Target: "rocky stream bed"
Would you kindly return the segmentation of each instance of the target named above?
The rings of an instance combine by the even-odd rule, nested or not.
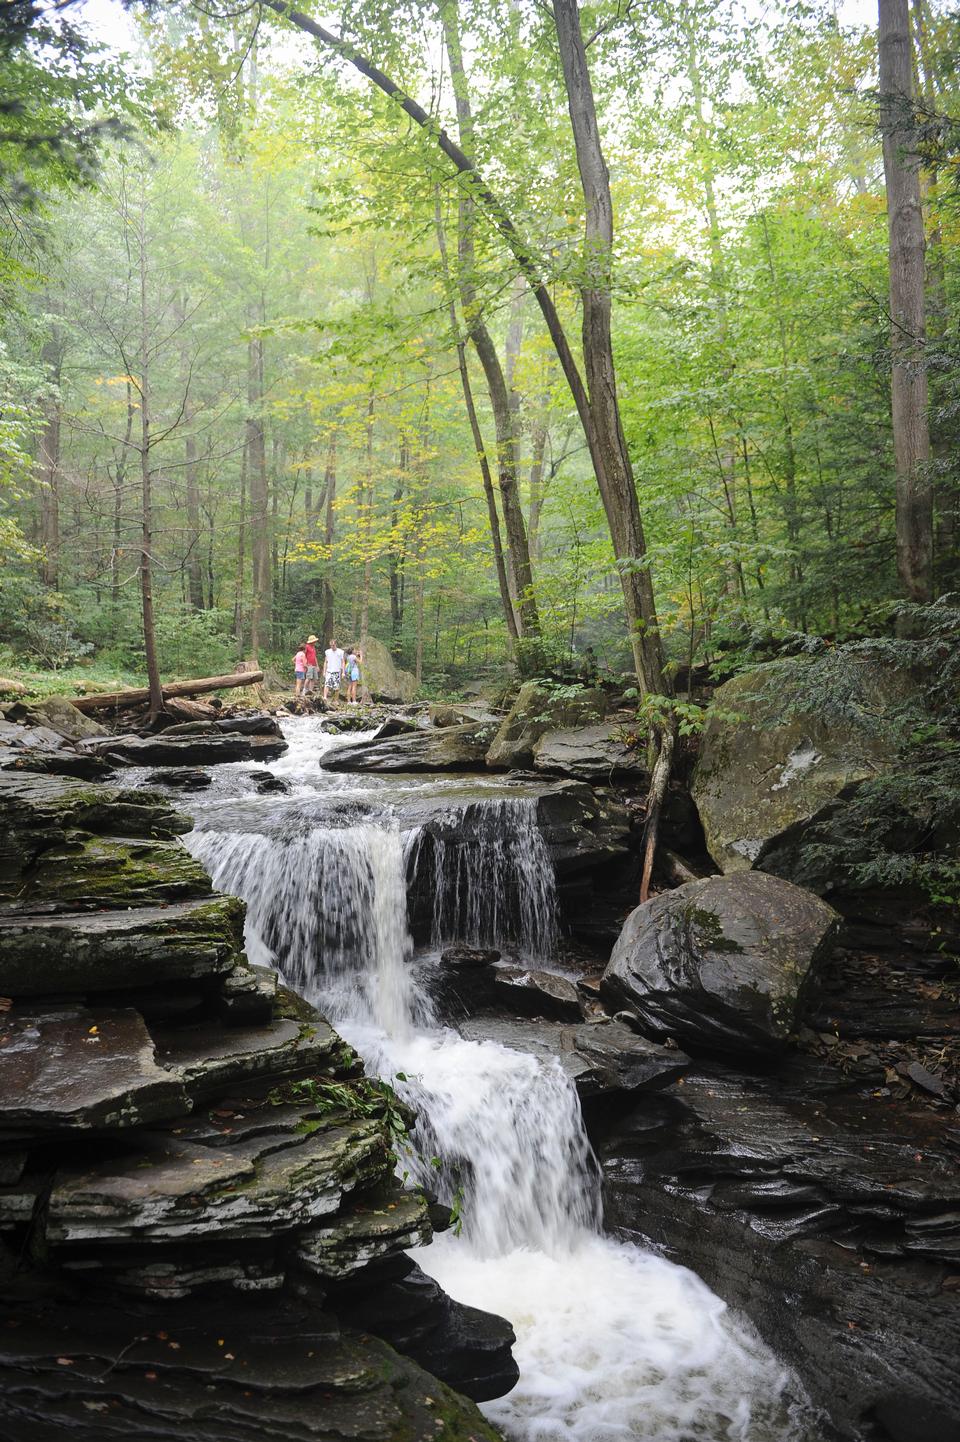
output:
[[[394,1173],[398,1129],[409,1115],[314,1007],[243,953],[243,903],[220,895],[180,839],[196,820],[198,846],[222,847],[217,797],[231,800],[231,837],[275,838],[289,867],[321,814],[334,829],[390,816],[405,871],[411,974],[442,1023],[559,1065],[575,1086],[601,1170],[606,1229],[691,1267],[794,1369],[819,1416],[818,1435],[872,1442],[954,1442],[960,1435],[960,1300],[956,965],[915,900],[798,886],[797,831],[822,823],[873,756],[815,731],[763,736],[762,795],[750,810],[741,738],[708,736],[691,792],[707,822],[705,839],[687,787],[670,795],[659,896],[633,911],[643,775],[622,717],[597,696],[564,713],[523,692],[510,716],[408,713],[324,756],[322,789],[307,787],[273,718],[248,716],[122,739],[63,717],[8,714],[0,735],[0,1215],[6,1322],[0,1334],[0,1436],[38,1442],[54,1437],[424,1439],[498,1436],[473,1404],[508,1393],[516,1378],[510,1321],[454,1301],[406,1254],[450,1224],[450,1208]],[[541,914],[496,810],[521,803],[556,880],[556,916]],[[495,926],[471,888],[478,874],[504,894]],[[300,948],[305,974],[323,959],[322,939]],[[250,912],[260,939],[272,934],[269,907]],[[350,944],[357,916],[345,910],[336,925]],[[437,928],[456,933],[460,945],[439,946]]]

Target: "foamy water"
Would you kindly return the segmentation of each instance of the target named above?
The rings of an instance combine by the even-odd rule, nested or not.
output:
[[[409,965],[413,949],[406,916],[407,873],[417,834],[401,835],[390,816],[351,825],[318,824],[291,836],[256,833],[246,813],[241,828],[231,832],[229,808],[219,807],[214,827],[185,838],[220,887],[248,901],[248,943],[325,1012],[374,1069],[418,1109],[415,1145],[401,1167],[456,1205],[462,1216],[461,1235],[446,1234],[416,1253],[417,1261],[456,1299],[506,1316],[516,1328],[520,1382],[509,1395],[482,1408],[513,1442],[813,1442],[820,1435],[808,1412],[791,1401],[791,1377],[764,1346],[695,1275],[655,1254],[602,1236],[599,1178],[574,1087],[560,1066],[487,1042],[468,1041],[433,1023],[429,1001],[414,994]],[[495,826],[450,849],[438,848],[434,927],[473,942],[516,925],[510,913],[479,903],[494,883],[523,907],[556,905],[544,876],[544,849],[527,803],[496,804]],[[301,721],[285,724],[294,771],[319,763],[330,739]]]

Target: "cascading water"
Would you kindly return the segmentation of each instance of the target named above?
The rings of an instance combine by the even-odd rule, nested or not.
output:
[[[480,946],[501,946],[515,942],[522,954],[532,958],[553,956],[558,936],[556,892],[553,869],[537,820],[537,802],[529,798],[501,798],[453,809],[441,830],[419,835],[416,849],[428,849],[433,880],[432,943],[437,946],[457,940]]]
[[[602,1236],[598,1169],[585,1133],[575,1088],[560,1067],[489,1042],[472,1042],[432,1025],[428,1004],[413,994],[406,902],[407,867],[424,834],[402,834],[389,816],[352,825],[318,824],[300,832],[257,833],[246,814],[239,831],[222,810],[186,839],[217,884],[248,902],[248,944],[260,959],[272,959],[288,981],[320,1005],[368,1062],[418,1108],[417,1154],[403,1165],[462,1209],[463,1235],[445,1234],[418,1254],[418,1262],[457,1299],[507,1316],[516,1328],[520,1382],[513,1392],[483,1408],[514,1442],[810,1442],[816,1433],[788,1401],[788,1377],[764,1347],[693,1274],[652,1254]],[[517,940],[512,915],[480,898],[480,889],[500,886],[553,919],[552,874],[528,802],[491,805],[490,825],[454,825],[434,855],[465,890],[458,901],[435,890],[434,925],[438,937],[490,941]],[[529,929],[520,942],[536,950],[537,932]]]

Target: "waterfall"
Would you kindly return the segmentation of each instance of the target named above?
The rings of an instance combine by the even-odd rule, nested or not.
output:
[[[391,815],[356,823],[341,815],[289,835],[271,818],[267,832],[250,829],[250,815],[219,810],[185,840],[220,888],[242,896],[248,904],[247,939],[253,958],[275,963],[287,981],[323,1009],[368,1063],[417,1108],[416,1149],[400,1165],[460,1210],[462,1233],[447,1232],[415,1256],[455,1299],[508,1316],[516,1330],[520,1380],[514,1392],[483,1407],[510,1442],[813,1442],[819,1431],[789,1400],[789,1377],[760,1342],[695,1275],[650,1252],[602,1236],[598,1168],[586,1135],[575,1088],[559,1064],[438,1028],[411,983],[412,944],[407,921],[407,877],[428,841],[425,827],[404,836]],[[460,807],[432,845],[434,938],[519,946],[537,955],[556,933],[553,875],[531,802],[512,798]]]
[[[526,958],[550,960],[555,953],[558,937],[558,910],[553,867],[538,822],[536,800],[522,797],[471,803],[452,811],[441,830],[421,833],[416,852],[428,848],[432,879],[432,941],[435,946],[458,941],[485,947],[517,947]]]

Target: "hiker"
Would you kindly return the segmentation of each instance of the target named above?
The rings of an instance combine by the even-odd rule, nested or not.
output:
[[[352,646],[347,651],[345,666],[345,678],[347,682],[347,699],[349,704],[358,704],[357,687],[361,678],[361,672],[360,667],[362,659],[362,654]]]
[[[344,652],[338,645],[336,639],[332,639],[325,653],[323,700],[326,701],[330,692],[336,697],[339,693],[343,673],[344,659]]]
[[[299,698],[306,679],[306,671],[307,665],[306,654],[303,644],[294,656],[292,664],[295,672],[295,698]]]
[[[318,681],[319,671],[315,646],[318,638],[311,634],[307,639],[304,649],[306,665],[306,674],[302,693],[303,697],[309,694]]]

